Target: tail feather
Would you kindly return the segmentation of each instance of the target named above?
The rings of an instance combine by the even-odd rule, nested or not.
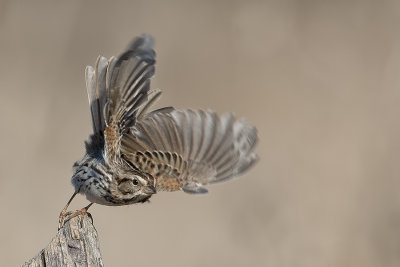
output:
[[[86,76],[86,84],[89,102],[92,118],[92,124],[94,133],[104,131],[105,125],[104,115],[103,111],[107,101],[107,96],[106,77],[107,73],[108,63],[107,59],[101,56],[99,56],[96,62],[95,68],[87,65],[85,74]]]

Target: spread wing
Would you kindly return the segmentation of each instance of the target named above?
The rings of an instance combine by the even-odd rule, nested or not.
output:
[[[117,58],[113,57],[108,60],[100,55],[98,58],[95,67],[88,66],[86,69],[86,83],[92,119],[93,132],[96,134],[104,135],[106,155],[111,162],[120,156],[120,137],[133,126],[138,118],[142,116],[150,105],[160,96],[161,92],[158,90],[150,90],[150,78],[154,75],[155,53],[153,49],[153,38],[149,35],[144,35],[133,40],[124,53]]]
[[[175,110],[170,108],[154,111],[144,115],[122,139],[122,151],[136,167],[149,173],[156,179],[156,190],[163,190],[172,191],[181,189],[190,193],[204,193],[208,191],[202,186],[207,184],[223,181],[240,175],[252,166],[258,158],[254,150],[257,140],[257,129],[244,120],[236,120],[232,114],[226,114],[220,117],[212,111],[192,110]]]
[[[161,96],[160,90],[150,90],[150,78],[154,75],[155,53],[153,49],[153,38],[149,35],[144,35],[135,39],[124,53],[117,58],[112,57],[108,60],[103,57],[99,57],[94,68],[89,66],[86,70],[86,82],[92,118],[93,133],[104,137],[105,143],[105,154],[109,163],[123,159],[138,171],[145,172],[155,178],[155,185],[158,190],[172,191],[181,189],[190,193],[204,193],[208,191],[202,186],[208,184],[226,180],[241,174],[252,166],[257,160],[257,156],[254,151],[257,140],[256,129],[244,120],[236,120],[232,114],[226,114],[220,117],[211,111],[191,110],[176,110],[170,107],[161,109],[147,113],[148,107]]]

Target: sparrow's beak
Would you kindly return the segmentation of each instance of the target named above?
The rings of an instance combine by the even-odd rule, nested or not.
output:
[[[148,194],[154,194],[158,191],[156,189],[153,185],[149,185],[144,188],[144,192]]]

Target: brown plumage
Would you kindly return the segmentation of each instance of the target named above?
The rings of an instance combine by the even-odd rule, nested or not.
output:
[[[258,160],[254,150],[257,140],[257,129],[244,120],[238,120],[230,113],[220,116],[211,111],[195,110],[179,110],[169,107],[148,112],[149,107],[162,95],[160,90],[150,90],[150,79],[154,74],[155,55],[152,36],[146,35],[135,39],[124,53],[118,58],[113,57],[108,60],[100,55],[94,68],[89,66],[86,70],[86,82],[92,119],[93,132],[86,144],[86,153],[82,159],[75,163],[72,181],[76,191],[60,215],[60,225],[62,224],[68,204],[77,193],[85,194],[89,202],[107,205],[123,205],[146,201],[157,191],[169,191],[182,190],[189,193],[207,193],[205,185],[226,180],[240,175],[251,167]],[[80,212],[85,212],[91,204]]]

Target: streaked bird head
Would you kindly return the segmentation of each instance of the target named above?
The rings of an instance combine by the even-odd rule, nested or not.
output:
[[[152,182],[152,179],[139,174],[134,174],[130,173],[125,175],[121,175],[117,178],[116,176],[111,184],[110,189],[112,193],[115,203],[122,204],[122,205],[142,202],[146,202],[151,196],[157,192],[155,187]]]

